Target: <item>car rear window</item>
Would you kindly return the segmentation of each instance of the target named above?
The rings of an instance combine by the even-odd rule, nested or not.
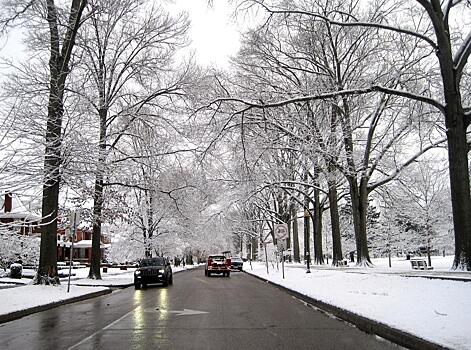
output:
[[[208,257],[211,258],[213,260],[224,260],[225,258],[225,256],[212,256]]]
[[[159,257],[157,258],[145,259],[141,260],[140,265],[141,266],[145,267],[146,266],[161,266],[165,265],[165,258]]]

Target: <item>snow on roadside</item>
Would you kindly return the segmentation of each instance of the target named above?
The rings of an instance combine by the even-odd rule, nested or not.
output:
[[[13,288],[4,289],[0,290],[0,298],[6,302],[0,304],[0,314],[2,315],[35,307],[61,301],[80,296],[109,289],[105,287],[83,287],[75,286],[71,287],[70,292],[67,294],[67,284],[63,284],[57,286],[29,285]]]
[[[456,349],[471,349],[471,333],[468,328],[471,323],[471,282],[436,280],[388,275],[377,273],[372,268],[367,274],[350,273],[333,269],[312,269],[310,274],[306,274],[305,270],[302,266],[293,264],[286,264],[285,279],[282,278],[281,264],[278,271],[270,265],[268,276],[266,272],[266,266],[262,263],[252,263],[253,271],[246,262],[244,268],[246,272],[251,273],[288,288],[322,301],[403,330],[436,343]]]

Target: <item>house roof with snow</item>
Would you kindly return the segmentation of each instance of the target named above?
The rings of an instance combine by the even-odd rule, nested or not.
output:
[[[78,249],[82,248],[86,249],[87,248],[92,248],[92,240],[81,240],[74,243],[74,249]],[[58,246],[65,247],[71,247],[71,242],[69,241],[58,241]],[[108,248],[112,245],[108,244],[106,244],[100,243],[100,247],[101,249]]]
[[[0,200],[1,207],[0,214],[0,220],[2,219],[23,220],[21,221],[37,222],[41,220],[41,216],[31,210],[27,208],[18,196],[18,195],[7,192]]]

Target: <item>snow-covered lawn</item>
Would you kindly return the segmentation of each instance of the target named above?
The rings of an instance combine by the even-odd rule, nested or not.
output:
[[[387,259],[373,260],[377,267],[370,269],[351,268],[347,269],[336,269],[324,267],[312,267],[309,275],[304,266],[299,264],[285,264],[285,279],[282,278],[281,263],[278,269],[270,263],[268,276],[265,263],[252,263],[253,271],[248,263],[244,263],[244,270],[273,282],[311,297],[416,335],[427,340],[455,349],[471,349],[471,282],[450,281],[385,274],[384,272],[398,272],[411,271],[410,262],[399,259],[393,261],[393,268],[389,269]],[[451,257],[442,258],[434,257],[432,263],[436,270],[445,272],[451,267]]]

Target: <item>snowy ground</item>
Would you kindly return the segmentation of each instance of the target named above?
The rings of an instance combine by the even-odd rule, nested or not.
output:
[[[87,279],[89,268],[81,268],[79,269],[74,269],[75,276],[71,278],[70,293],[67,292],[67,278],[61,278],[61,285],[55,287],[31,285],[32,279],[28,278],[17,279],[5,278],[0,278],[0,288],[5,287],[12,286],[12,283],[17,284],[24,284],[14,288],[0,289],[0,300],[8,301],[0,304],[0,315],[5,315],[10,313],[57,302],[108,289],[108,287],[129,285],[133,285],[133,275],[134,269],[122,270],[118,268],[109,268],[107,273],[102,273],[102,281]],[[173,272],[177,272],[186,269],[197,267],[197,265],[186,265],[186,267],[172,267]]]
[[[244,270],[311,297],[403,330],[433,342],[455,349],[471,349],[471,334],[470,330],[471,318],[471,282],[463,282],[402,276],[407,272],[411,272],[410,262],[403,259],[395,259],[389,269],[387,258],[373,261],[377,267],[372,269],[348,268],[337,269],[326,267],[312,267],[310,275],[306,273],[305,266],[298,264],[285,264],[285,279],[282,278],[281,263],[278,270],[275,264],[269,264],[268,276],[265,263],[252,263],[252,271],[248,263],[244,264]],[[433,274],[448,275],[452,260],[450,257],[432,257]],[[470,273],[465,272],[461,274],[465,279],[471,277]],[[454,278],[460,273],[453,273]]]

